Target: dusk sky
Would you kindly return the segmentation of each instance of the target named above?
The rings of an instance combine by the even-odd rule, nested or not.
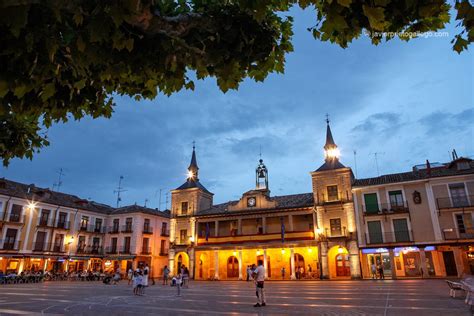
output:
[[[115,97],[116,110],[111,119],[88,119],[54,126],[47,134],[52,144],[34,156],[33,161],[14,159],[8,168],[1,169],[0,177],[51,188],[57,180],[59,168],[64,168],[63,184],[59,190],[115,206],[116,197],[113,192],[117,186],[120,174],[124,176],[123,205],[136,203],[142,206],[147,198],[149,207],[158,207],[159,189],[163,189],[161,209],[165,207],[165,193],[184,183],[193,145],[195,139],[201,183],[214,194],[214,203],[237,199],[246,191],[255,187],[255,171],[261,146],[263,159],[269,170],[269,183],[272,196],[311,192],[311,172],[323,163],[323,147],[325,139],[325,114],[329,113],[334,138],[341,151],[341,163],[353,168],[358,178],[378,176],[373,153],[377,153],[380,174],[408,171],[417,163],[449,161],[448,152],[455,148],[459,156],[474,157],[473,55],[471,50],[459,55],[452,50],[450,41],[458,31],[449,27],[447,37],[420,38],[407,42],[395,40],[376,46],[371,45],[367,37],[358,40],[345,49],[333,44],[314,40],[306,28],[314,24],[314,10],[295,10],[294,52],[288,55],[285,74],[271,74],[262,84],[247,79],[237,91],[222,93],[217,87],[214,78],[196,82],[195,91],[184,91],[170,97],[160,96],[152,101],[136,101],[123,97]],[[357,150],[357,170],[354,165],[353,150]]]

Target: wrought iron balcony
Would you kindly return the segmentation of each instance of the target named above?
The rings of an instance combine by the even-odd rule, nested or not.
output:
[[[120,233],[120,230],[118,225],[114,226],[112,226],[108,228],[108,233],[111,234],[116,234]]]
[[[106,253],[109,254],[116,254],[118,253],[118,249],[115,245],[115,248],[114,246],[110,246],[106,248]]]
[[[133,232],[132,228],[132,224],[125,224],[127,225],[123,225],[121,231],[123,233],[131,233]]]
[[[68,221],[58,221],[55,225],[54,227],[59,229],[63,229],[68,230],[70,229],[70,222]]]
[[[366,244],[384,244],[391,243],[412,242],[413,240],[412,235],[412,231],[410,230],[406,230],[408,231],[399,231],[379,233],[366,233],[365,236],[366,240]]]
[[[86,245],[79,245],[76,252],[78,254],[103,254],[103,247],[96,245],[90,245],[84,246]]]
[[[468,195],[470,196],[454,197],[444,197],[438,198],[436,199],[438,208],[439,210],[452,208],[454,209],[459,208],[474,207],[474,195]]]
[[[160,251],[159,255],[162,256],[168,256],[168,253],[169,249],[167,248],[161,248]]]
[[[141,252],[141,254],[147,255],[151,254],[151,247],[142,247]]]
[[[15,213],[9,213],[11,214],[7,217],[7,221],[11,223],[24,223],[25,217],[25,215],[23,215]]]
[[[153,234],[153,227],[148,226],[144,226],[143,230],[143,234]]]
[[[126,246],[122,246],[120,249],[120,254],[131,254],[131,249],[130,245]]]
[[[13,251],[17,251],[19,250],[21,245],[21,241],[17,240],[9,239],[5,239],[7,240],[0,240],[0,248],[4,250]]]
[[[99,226],[91,224],[92,225],[81,225],[79,228],[79,230],[84,232],[95,233],[104,234],[105,232],[105,227],[103,226]]]
[[[364,216],[385,215],[405,213],[409,213],[409,209],[407,201],[402,201],[404,202],[394,203],[384,203],[363,205],[364,212]]]
[[[161,229],[161,236],[166,237],[168,237],[170,233],[169,230],[165,229]]]
[[[462,229],[448,228],[442,229],[442,232],[445,240],[449,240],[468,239],[474,239],[474,227],[465,227]]]

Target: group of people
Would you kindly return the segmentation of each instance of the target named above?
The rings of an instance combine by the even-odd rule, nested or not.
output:
[[[14,271],[11,271],[6,274],[5,274],[0,269],[0,283],[4,284],[9,283],[36,283],[41,282],[45,279],[45,274],[41,271],[22,271],[22,272],[18,274]]]
[[[177,275],[172,278],[171,281],[171,286],[176,286],[177,290],[177,296],[181,296],[181,287],[184,287],[189,288],[189,271],[187,267],[183,264],[179,270],[178,268],[178,272]],[[167,268],[167,266],[165,266],[165,271]],[[169,273],[169,268],[168,270],[168,275]],[[166,285],[167,283],[167,278],[166,280]],[[164,280],[165,282],[165,278],[164,276]]]
[[[371,269],[372,279],[385,279],[384,274],[384,270],[383,266],[380,262],[376,264],[374,261],[371,266]]]
[[[148,264],[145,264],[144,267],[137,268],[134,272],[132,268],[130,268],[127,272],[128,285],[132,284],[133,290],[133,294],[136,295],[143,295],[145,291],[145,288],[148,287],[148,283],[149,279],[150,271]]]

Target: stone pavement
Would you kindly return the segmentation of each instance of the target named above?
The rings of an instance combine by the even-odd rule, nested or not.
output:
[[[118,285],[105,285],[100,282],[50,282],[33,284],[0,285],[0,315],[17,315],[37,313],[41,314],[110,315],[144,315],[148,314],[169,315],[253,314],[284,315],[306,314],[317,315],[401,315],[405,316],[416,315],[472,315],[462,299],[453,299],[449,297],[447,284],[442,280],[367,280],[361,281],[284,281],[266,282],[267,307],[253,308],[256,299],[254,283],[241,281],[191,282],[189,289],[183,288],[181,297],[176,297],[176,288],[158,285],[148,287],[144,296],[133,296],[131,288],[123,281]]]

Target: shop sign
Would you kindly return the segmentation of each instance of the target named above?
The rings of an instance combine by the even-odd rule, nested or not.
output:
[[[387,248],[372,248],[368,249],[362,249],[362,253],[365,254],[382,253],[387,253],[389,252]]]

